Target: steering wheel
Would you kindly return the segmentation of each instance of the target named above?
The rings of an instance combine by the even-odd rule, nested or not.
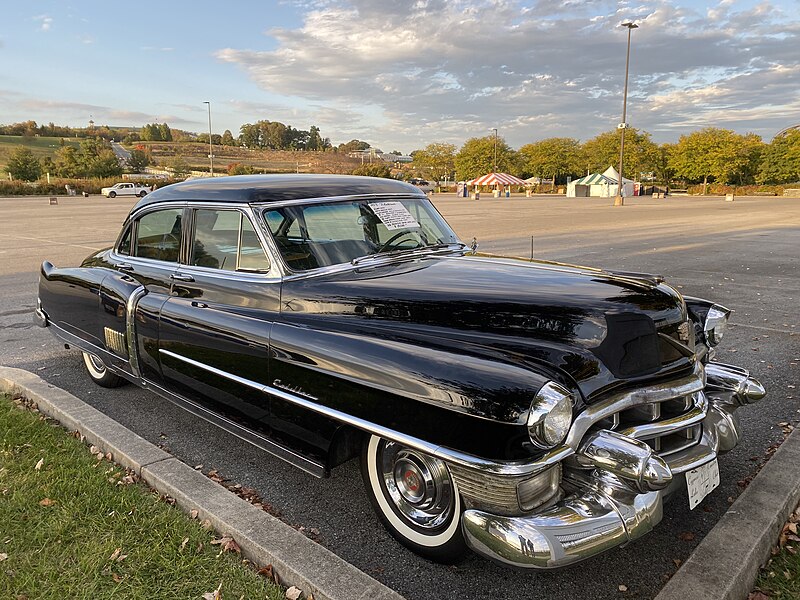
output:
[[[402,230],[395,234],[391,237],[379,247],[376,253],[381,253],[388,249],[394,248],[400,245],[401,242],[407,238],[410,240],[414,241],[411,235],[412,232],[406,230]],[[394,240],[400,240],[396,244]]]

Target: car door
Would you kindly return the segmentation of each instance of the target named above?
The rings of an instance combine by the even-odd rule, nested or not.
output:
[[[173,281],[185,243],[184,238],[185,209],[181,206],[148,210],[136,216],[123,233],[116,249],[111,256],[111,262],[116,270],[136,280],[146,292],[136,304],[136,333],[141,376],[152,382],[161,383],[162,377],[158,354],[158,338],[159,316],[161,308],[170,296]]]
[[[190,211],[191,242],[186,261],[175,274],[172,292],[160,312],[159,354],[166,385],[171,391],[200,404],[214,413],[265,435],[269,433],[270,401],[262,387],[269,384],[269,343],[270,331],[280,306],[280,278],[270,261],[247,211],[243,209],[197,206]]]

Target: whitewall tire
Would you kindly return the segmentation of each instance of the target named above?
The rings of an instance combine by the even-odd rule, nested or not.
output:
[[[463,507],[457,486],[444,462],[431,456],[373,435],[364,444],[361,461],[362,475],[366,490],[376,512],[386,529],[400,542],[422,556],[438,562],[450,563],[458,561],[467,550],[461,528],[461,516]]]
[[[103,387],[112,388],[118,387],[125,384],[126,380],[109,371],[101,359],[89,353],[83,352],[83,360],[88,373],[92,380],[97,384]]]

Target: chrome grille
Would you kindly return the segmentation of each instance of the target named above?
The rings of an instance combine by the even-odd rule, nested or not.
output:
[[[655,402],[645,403],[616,412],[596,424],[600,428],[609,429],[645,442],[659,454],[665,456],[685,449],[699,442],[702,434],[702,421],[705,417],[707,409],[707,400],[703,392],[697,392],[687,395]]]
[[[530,510],[544,503],[557,493],[561,479],[561,465],[557,464],[533,476],[519,477],[496,476],[472,469],[457,466],[450,463],[448,467],[459,489],[460,494],[467,500],[471,507],[487,509],[499,514],[519,514],[520,509]]]

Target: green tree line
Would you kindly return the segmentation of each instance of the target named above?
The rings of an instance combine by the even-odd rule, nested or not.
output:
[[[791,130],[767,143],[753,133],[742,135],[726,129],[706,128],[683,136],[674,144],[655,144],[648,132],[630,129],[626,134],[623,174],[627,178],[667,183],[678,180],[688,183],[718,183],[739,185],[756,184],[782,184],[800,181],[800,130]],[[502,137],[486,136],[467,140],[459,150],[452,144],[436,142],[412,153],[417,171],[438,182],[446,178],[468,180],[496,170],[513,174],[523,178],[536,177],[561,183],[595,172],[602,172],[610,166],[619,167],[620,136],[616,130],[602,133],[583,143],[573,138],[550,138],[524,145],[517,150],[512,149]]]
[[[34,181],[38,179],[45,173],[64,178],[108,177],[119,176],[122,172],[122,168],[116,156],[108,143],[98,138],[87,138],[82,140],[78,149],[72,146],[62,145],[56,152],[54,160],[49,157],[39,160],[28,147],[22,146],[15,149],[10,158],[7,166],[7,170],[13,178],[26,181]],[[146,159],[135,154],[135,158]],[[141,151],[133,151],[137,153],[144,153]]]

